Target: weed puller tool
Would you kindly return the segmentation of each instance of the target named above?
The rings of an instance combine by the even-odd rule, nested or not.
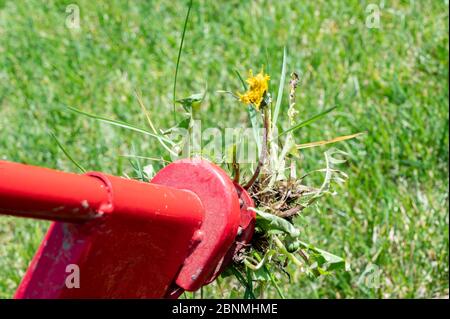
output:
[[[204,160],[191,159],[176,161],[163,168],[149,183],[132,180],[96,172],[81,175],[4,161],[0,161],[0,214],[49,220],[53,221],[15,294],[14,298],[177,298],[184,290],[194,291],[215,279],[230,262],[234,254],[250,241],[254,231],[255,213],[247,208],[254,206],[252,200],[243,188],[234,184],[224,171],[217,166]],[[79,270],[79,287],[67,286],[67,279],[74,264]]]

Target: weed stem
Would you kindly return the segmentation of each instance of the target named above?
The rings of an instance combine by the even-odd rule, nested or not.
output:
[[[267,144],[269,128],[269,116],[267,107],[268,106],[264,107],[264,132],[262,148],[258,163],[254,173],[252,177],[244,187],[244,189],[248,190],[254,183],[258,177],[260,173],[261,169],[265,162],[267,154]]]

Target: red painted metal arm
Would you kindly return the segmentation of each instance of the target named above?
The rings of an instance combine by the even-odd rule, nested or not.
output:
[[[3,161],[0,161],[0,214],[19,216],[77,223],[94,219],[111,212],[127,216],[131,219],[147,218],[149,214],[158,215],[162,218],[170,216],[175,217],[190,216],[186,221],[193,220],[197,222],[203,218],[203,207],[198,197],[192,192],[113,176],[95,172],[81,175],[32,166]]]
[[[253,234],[255,217],[253,211],[246,209],[254,205],[251,199],[239,185],[235,185],[220,167],[206,161],[193,159],[177,161],[167,166],[157,174],[150,184],[95,172],[80,175],[4,161],[0,161],[0,214],[54,220],[34,257],[15,295],[16,298],[149,298],[176,297],[184,290],[194,291],[215,279],[231,261],[233,255],[242,247],[249,243]],[[71,264],[80,268],[81,284],[79,288],[67,287],[67,268]]]
[[[54,220],[32,261],[15,295],[16,298],[159,298],[165,295],[189,252],[194,234],[200,228],[204,215],[203,205],[197,195],[190,191],[111,176],[100,173],[91,173],[80,175],[15,163],[0,161],[0,214]],[[75,265],[80,268],[81,283],[80,288],[71,288],[66,285],[68,265]]]

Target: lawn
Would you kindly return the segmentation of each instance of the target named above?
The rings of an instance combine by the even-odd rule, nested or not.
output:
[[[383,1],[379,28],[366,27],[368,1],[244,1],[240,0],[220,1],[195,0],[188,25],[178,75],[177,98],[207,89],[206,102],[201,110],[202,127],[222,127],[249,126],[245,109],[217,90],[239,91],[241,87],[235,69],[245,75],[248,69],[259,70],[262,65],[271,76],[271,93],[276,97],[284,47],[288,51],[287,70],[302,74],[297,96],[298,120],[306,119],[333,105],[340,105],[336,112],[296,132],[297,144],[365,131],[364,136],[335,146],[349,153],[349,160],[343,169],[349,176],[347,183],[339,187],[337,196],[329,197],[304,211],[296,221],[307,241],[347,259],[352,270],[312,280],[298,271],[288,282],[286,278],[280,287],[288,298],[424,298],[449,296],[449,175],[448,56],[449,52],[448,1]],[[134,92],[139,89],[157,127],[167,129],[174,124],[172,114],[172,91],[178,51],[188,1],[77,1],[81,16],[79,29],[68,29],[66,7],[74,1],[0,1],[0,159],[77,172],[77,167],[65,156],[49,133],[53,132],[71,155],[86,168],[118,175],[133,175],[133,168],[123,155],[133,153],[154,158],[164,151],[155,140],[123,129],[112,127],[67,111],[67,105],[141,126],[147,125]],[[0,298],[11,298],[47,227],[48,223],[0,216]],[[302,150],[301,172],[306,172],[324,167],[323,147]],[[204,289],[207,297],[240,296],[229,282],[224,287],[214,284]],[[281,121],[287,121],[286,105],[282,105]],[[278,297],[274,289],[269,289],[265,296]],[[373,277],[372,284],[366,284],[368,275]]]

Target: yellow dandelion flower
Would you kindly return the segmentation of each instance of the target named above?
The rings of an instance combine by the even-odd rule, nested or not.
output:
[[[252,104],[258,111],[260,107],[265,95],[268,90],[268,81],[270,80],[270,76],[266,74],[262,71],[255,76],[253,76],[252,70],[250,70],[248,79],[246,81],[249,86],[248,90],[243,94],[238,93],[240,101],[246,104]]]

